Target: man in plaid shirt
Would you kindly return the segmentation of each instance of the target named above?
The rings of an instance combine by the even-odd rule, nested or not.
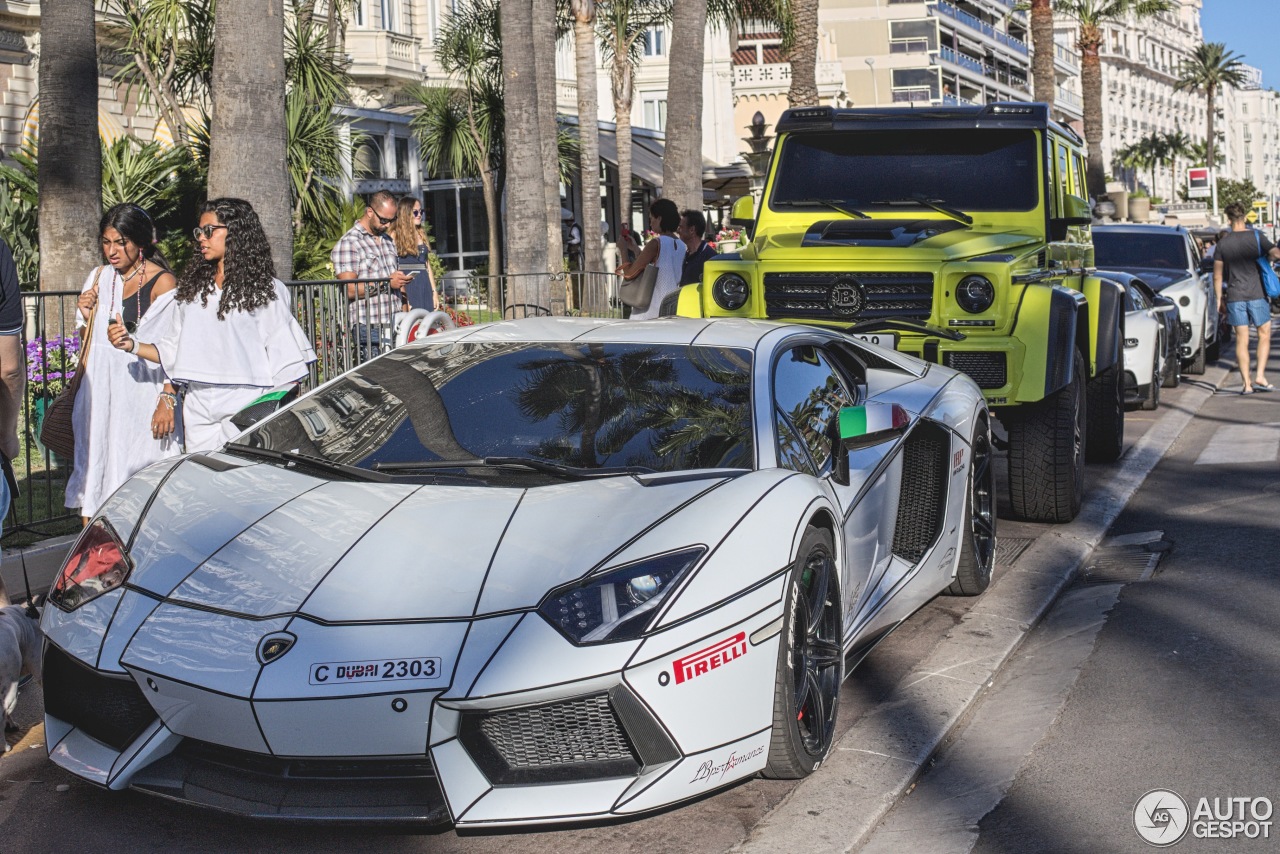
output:
[[[361,360],[371,358],[392,346],[394,334],[391,324],[394,313],[403,309],[405,285],[412,278],[399,270],[395,245],[388,231],[397,213],[396,198],[387,190],[379,190],[370,197],[364,215],[337,243],[330,254],[338,280],[384,280],[376,282],[355,281],[347,285],[347,297],[356,307],[355,326]]]

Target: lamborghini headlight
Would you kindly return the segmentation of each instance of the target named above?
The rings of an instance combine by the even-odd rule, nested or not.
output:
[[[100,518],[89,525],[80,536],[58,575],[49,594],[49,600],[64,611],[70,611],[122,585],[134,567],[118,534],[106,519]]]
[[[539,614],[575,643],[628,640],[638,637],[649,628],[661,604],[679,579],[693,567],[705,552],[705,547],[697,546],[644,559],[620,568],[610,570],[553,590],[539,607]]]

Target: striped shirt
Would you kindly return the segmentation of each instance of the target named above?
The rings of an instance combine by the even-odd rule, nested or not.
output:
[[[361,222],[357,222],[337,243],[331,253],[335,274],[354,273],[357,279],[387,279],[399,268],[394,240],[388,234],[372,235]],[[389,324],[394,313],[401,310],[402,301],[399,294],[391,291],[389,283],[366,283],[364,298],[356,299],[356,321],[361,324]]]

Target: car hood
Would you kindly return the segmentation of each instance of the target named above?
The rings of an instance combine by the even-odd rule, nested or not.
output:
[[[1186,271],[1141,267],[1121,267],[1110,265],[1104,269],[1128,273],[1138,277],[1154,291],[1158,292],[1172,285],[1186,281],[1194,280],[1195,276]]]
[[[1006,227],[988,230],[980,226],[962,227],[950,221],[920,220],[839,221],[840,231],[827,230],[827,222],[817,221],[807,230],[769,230],[760,235],[754,245],[758,258],[763,262],[790,261],[818,262],[838,261],[847,265],[853,250],[859,263],[866,261],[938,262],[956,260],[991,254],[1016,253],[1017,247],[1035,245],[1036,237],[1012,232]]]
[[[737,478],[725,473],[644,481],[630,476],[521,488],[370,483],[325,480],[272,464],[243,464],[223,456],[190,458],[177,466],[157,488],[129,550],[135,565],[129,584],[176,604],[261,620],[293,613],[327,622],[449,619],[535,607],[550,589],[585,575],[684,507]],[[657,550],[688,543],[666,543]]]

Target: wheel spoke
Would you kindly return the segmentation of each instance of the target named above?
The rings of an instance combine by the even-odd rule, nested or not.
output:
[[[986,514],[975,514],[971,520],[975,529],[974,533],[986,538],[995,536],[995,526]]]
[[[806,660],[817,670],[825,669],[839,663],[842,657],[843,652],[839,645],[823,639],[813,639],[808,644],[806,650]]]
[[[806,597],[808,609],[806,627],[806,636],[811,637],[817,633],[825,608],[830,578],[830,561],[823,555],[815,561],[810,561],[809,566],[813,568],[815,577]]]
[[[811,675],[811,708],[809,727],[813,737],[814,747],[819,748],[824,746],[827,719],[827,703],[816,676]]]
[[[809,698],[810,693],[816,686],[813,681],[812,675],[806,667],[797,668],[796,692],[795,707],[798,714],[802,713]]]

